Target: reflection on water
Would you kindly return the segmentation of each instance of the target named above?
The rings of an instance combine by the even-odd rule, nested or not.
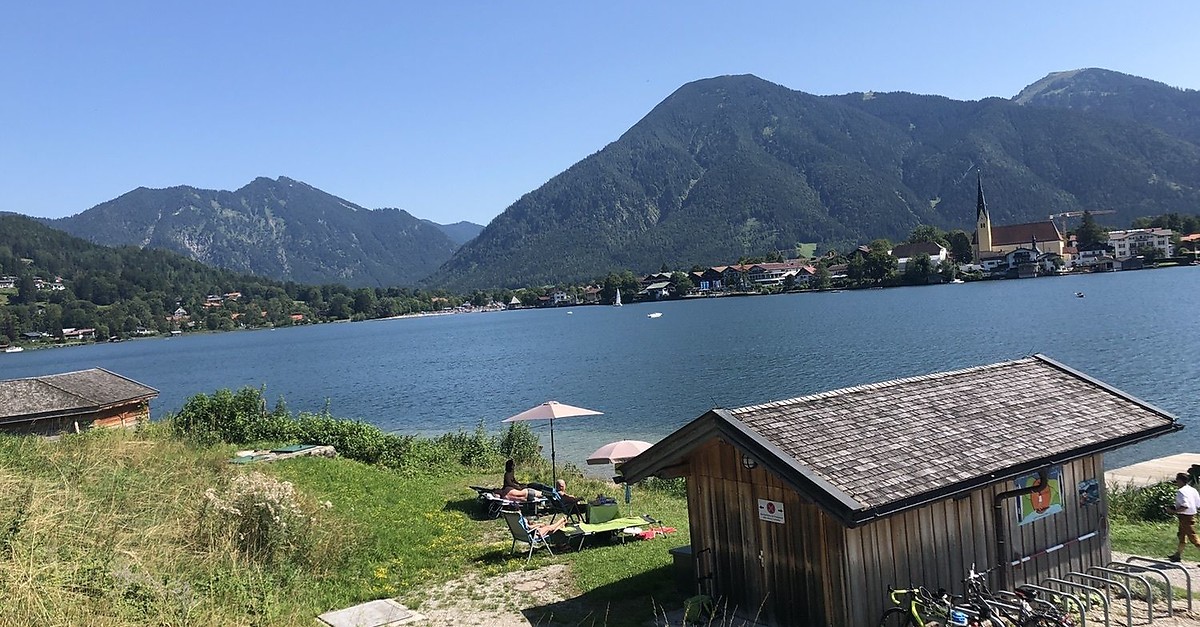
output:
[[[179,337],[0,355],[0,378],[23,377],[100,366],[143,382],[162,392],[152,409],[157,416],[178,409],[189,395],[225,387],[264,386],[268,399],[284,398],[291,410],[318,411],[328,406],[334,415],[362,419],[396,432],[433,434],[484,425],[495,433],[502,419],[550,398],[603,411],[606,415],[555,421],[558,460],[581,464],[588,453],[606,442],[622,439],[657,440],[713,406],[736,407],[859,384],[964,367],[1042,353],[1172,412],[1188,425],[1196,424],[1200,378],[1199,267],[939,286],[656,303],[652,306],[602,307],[472,314]],[[1107,455],[1109,466],[1185,450],[1195,437],[1186,431]]]

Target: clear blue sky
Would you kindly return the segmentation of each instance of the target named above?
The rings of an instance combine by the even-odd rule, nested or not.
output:
[[[525,193],[614,140],[683,83],[716,75],[751,73],[794,89],[817,94],[898,90],[968,99],[1011,95],[1052,71],[1101,66],[1187,88],[1200,88],[1200,4],[1193,0],[1147,3],[1105,1],[1017,2],[776,1],[751,3],[638,1],[570,2],[154,2],[12,2],[4,9],[0,29],[0,210],[50,217],[74,214],[140,186],[236,189],[258,176],[291,176],[368,208],[397,207],[438,222],[488,221]]]

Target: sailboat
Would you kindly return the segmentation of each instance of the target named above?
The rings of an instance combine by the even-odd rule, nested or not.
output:
[[[619,289],[616,292],[615,299],[612,306],[617,307],[622,306],[621,297],[621,293]]]

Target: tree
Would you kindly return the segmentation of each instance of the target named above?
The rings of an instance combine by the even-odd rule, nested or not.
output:
[[[689,276],[681,271],[676,271],[671,274],[670,283],[670,287],[673,293],[679,297],[686,296],[694,289],[694,285]]]
[[[817,269],[816,277],[817,288],[821,290],[825,290],[830,288],[832,284],[832,275],[828,268],[825,264],[820,264]]]
[[[947,240],[947,234],[938,227],[930,225],[917,225],[911,232],[907,240],[908,243],[921,243],[926,242],[944,244]]]
[[[1137,248],[1134,254],[1138,256],[1142,256],[1145,264],[1152,265],[1156,263],[1161,253],[1158,248],[1150,244],[1145,244]]]
[[[971,236],[961,229],[957,229],[947,233],[947,241],[951,256],[957,263],[962,264],[971,263],[973,260],[973,248],[971,240]]]
[[[1085,211],[1082,218],[1082,222],[1076,233],[1076,237],[1080,246],[1087,246],[1107,242],[1108,238],[1108,230],[1097,223],[1092,215],[1089,211]]]
[[[934,273],[934,268],[931,257],[927,253],[919,252],[907,261],[904,273],[904,281],[909,284],[916,285],[923,285],[928,283],[930,275]]]
[[[868,246],[870,250],[864,260],[864,278],[877,285],[890,280],[895,276],[898,264],[898,260],[890,254],[891,244],[885,239],[878,239],[871,242]]]
[[[959,267],[957,263],[948,257],[940,263],[938,267],[938,271],[946,282],[954,281],[957,277],[959,272]]]

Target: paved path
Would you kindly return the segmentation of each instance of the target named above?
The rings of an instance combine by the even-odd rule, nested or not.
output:
[[[1105,472],[1105,480],[1107,485],[1138,487],[1143,487],[1165,481],[1171,481],[1178,472],[1187,472],[1190,466],[1194,464],[1200,464],[1200,453],[1183,453],[1155,459],[1111,470]]]

